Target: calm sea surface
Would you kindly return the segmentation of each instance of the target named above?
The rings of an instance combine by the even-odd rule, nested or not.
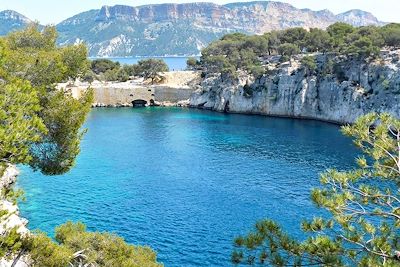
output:
[[[171,71],[176,70],[174,71],[181,70],[185,70],[186,68],[186,62],[188,58],[189,57],[153,57],[151,58],[161,59],[165,61]],[[140,57],[118,57],[114,58],[107,58],[111,60],[118,62],[122,64],[136,64],[141,60],[146,59],[148,58]],[[198,57],[194,57],[198,59],[200,58]]]
[[[247,232],[258,219],[269,218],[279,220],[285,229],[295,236],[301,237],[299,224],[302,220],[323,213],[313,206],[309,198],[309,189],[318,186],[318,173],[329,167],[351,168],[356,152],[349,140],[341,135],[337,126],[322,122],[240,115],[231,115],[195,110],[172,108],[152,108],[126,109],[93,109],[86,124],[88,131],[82,143],[82,151],[78,158],[76,167],[66,175],[47,178],[24,167],[18,185],[26,191],[27,202],[21,205],[22,215],[29,219],[31,229],[40,229],[52,235],[54,227],[68,220],[84,221],[90,230],[113,231],[132,243],[149,245],[157,251],[159,260],[167,266],[231,266],[230,257],[233,237]]]

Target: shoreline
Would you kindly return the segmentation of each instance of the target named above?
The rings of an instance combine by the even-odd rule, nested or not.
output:
[[[203,108],[191,105],[190,104],[186,105],[181,105],[177,103],[173,103],[166,105],[160,105],[141,107],[134,107],[130,105],[129,106],[125,105],[117,106],[93,106],[92,104],[92,109],[98,108],[101,109],[113,109],[130,108],[134,109],[149,108],[174,108],[189,109],[209,111],[227,115],[232,114],[250,116],[255,116],[286,119],[298,120],[311,121],[315,121],[329,124],[339,126],[350,125],[350,123],[342,123],[335,121],[331,120],[327,120],[316,118],[304,116],[295,116],[283,115],[267,114],[259,112],[245,112],[223,111],[216,110],[209,108]]]

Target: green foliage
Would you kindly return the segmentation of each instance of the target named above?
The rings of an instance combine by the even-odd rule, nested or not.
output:
[[[187,60],[186,65],[187,63],[187,69],[192,70],[196,70],[194,69],[198,68],[200,61],[199,63],[197,59],[193,57],[189,57]]]
[[[311,194],[311,199],[318,207],[326,209],[331,215],[327,218],[316,218],[302,223],[302,230],[310,236],[303,242],[292,238],[282,231],[278,224],[270,220],[259,221],[253,231],[246,236],[236,238],[235,243],[236,249],[232,255],[232,261],[237,264],[268,264],[275,266],[399,266],[400,236],[399,237],[400,223],[400,121],[387,114],[377,114],[373,113],[359,118],[354,125],[343,126],[342,130],[345,135],[353,137],[355,145],[361,149],[364,155],[357,159],[358,168],[348,171],[329,170],[321,175],[321,188],[314,189]]]
[[[96,81],[97,77],[95,73],[90,70],[89,70],[81,77],[82,81],[92,83],[95,79]]]
[[[0,39],[0,171],[3,172],[8,164],[28,164],[35,169],[49,175],[65,173],[72,167],[80,148],[79,144],[84,133],[81,129],[93,100],[93,91],[87,90],[80,99],[73,98],[70,92],[56,89],[56,83],[70,78],[74,79],[87,73],[88,63],[86,56],[86,48],[82,45],[59,48],[55,46],[56,33],[53,27],[48,27],[40,31],[35,24],[23,31],[14,33]],[[5,229],[0,238],[0,257],[14,258],[29,252],[33,266],[53,267],[72,266],[82,266],[89,263],[94,263],[98,266],[160,266],[156,261],[156,255],[150,248],[127,245],[121,238],[105,233],[89,233],[82,224],[67,223],[56,230],[56,243],[44,234],[22,236],[16,228]],[[21,190],[4,189],[1,193],[1,198],[15,203],[21,196]],[[130,78],[124,68],[117,70],[117,79]],[[10,215],[5,211],[0,211],[0,220],[4,220]],[[104,62],[93,64],[99,68]]]
[[[126,70],[126,69],[123,68],[121,69],[117,72],[117,80],[121,82],[125,82],[129,80],[129,75]]]
[[[100,80],[125,82],[128,81],[131,76],[137,76],[142,77],[146,80],[150,78],[153,84],[156,79],[160,79],[161,77],[160,73],[169,71],[168,66],[163,60],[159,59],[145,59],[138,62],[138,64],[126,65],[121,66],[118,62],[114,62],[110,60],[106,59],[97,59],[91,62],[91,71],[96,74]]]
[[[384,39],[385,45],[389,46],[398,47],[400,46],[400,24],[398,23],[392,23],[387,25],[386,25],[381,28],[382,29],[381,31],[383,39]]]
[[[58,36],[56,29],[52,26],[46,27],[40,32],[38,24],[31,24],[23,30],[10,33],[7,38],[11,50],[15,50],[22,49],[27,50],[30,52],[34,53],[41,50],[50,51],[54,50],[56,47],[56,40]]]
[[[145,60],[140,60],[138,63],[138,68],[137,66],[139,76],[141,76],[145,79],[151,79],[151,82],[154,83],[154,80],[157,79],[161,78],[160,73],[169,71],[168,65],[162,60],[160,59],[143,59]]]
[[[297,45],[290,43],[282,43],[278,48],[278,52],[283,56],[291,57],[293,55],[300,53],[300,50]]]
[[[331,25],[327,28],[327,32],[331,37],[332,47],[336,50],[340,52],[341,49],[345,43],[346,38],[354,31],[354,27],[348,24],[342,22],[338,22]]]
[[[80,45],[71,47],[58,48],[55,44],[57,34],[54,27],[46,27],[40,32],[36,25],[31,25],[23,31],[13,33],[0,40],[0,77],[3,81],[0,85],[0,118],[1,122],[0,133],[1,140],[0,159],[1,163],[28,164],[41,171],[48,174],[56,174],[68,171],[73,165],[75,157],[79,151],[79,145],[82,134],[80,129],[88,113],[92,100],[92,94],[90,90],[80,99],[75,99],[67,92],[60,91],[55,88],[56,83],[66,79],[78,77],[87,70],[86,48]]]
[[[346,23],[338,22],[328,27],[326,31],[320,29],[312,28],[308,31],[302,28],[292,28],[280,31],[273,31],[260,36],[250,36],[240,33],[229,34],[212,43],[202,51],[202,56],[200,62],[202,69],[207,73],[219,73],[235,77],[238,70],[243,70],[251,73],[256,67],[261,65],[262,59],[268,55],[281,54],[281,62],[288,61],[293,55],[303,53],[322,53],[331,52],[354,56],[361,59],[372,58],[379,56],[380,49],[386,46],[400,46],[400,24],[390,24],[383,27],[370,26],[354,27]]]
[[[169,71],[167,64],[163,60],[159,59],[145,59],[138,62],[138,64],[126,65],[121,66],[118,62],[114,62],[110,60],[106,59],[98,59],[91,62],[91,71],[96,74],[100,80],[125,82],[128,81],[131,76],[137,76],[142,77],[146,80],[150,78],[153,84],[156,79],[160,79],[161,77],[160,73],[164,72]]]
[[[5,164],[27,164],[32,161],[32,156],[30,152],[30,145],[41,140],[41,136],[47,132],[45,125],[38,113],[42,108],[39,99],[37,91],[26,81],[18,80],[6,84],[0,83],[0,152],[0,156],[1,166],[5,166]]]
[[[264,36],[249,36],[242,34],[236,33],[224,36],[221,40],[213,43],[202,51],[201,63],[207,72],[216,73],[221,73],[223,76],[234,77],[238,70],[244,70],[250,72],[260,65],[259,57],[267,53],[268,51],[268,39]]]
[[[265,71],[263,67],[258,65],[255,65],[253,66],[249,69],[249,71],[255,78],[260,78],[264,75]]]
[[[17,231],[17,227],[12,228],[4,230],[7,232],[1,234],[0,237],[0,258],[4,257],[8,259],[12,257],[12,256],[20,251],[24,244],[24,241],[20,234]],[[3,220],[3,217],[7,215],[3,215],[2,218]]]
[[[76,223],[69,222],[56,228],[55,242],[45,235],[41,234],[34,235],[26,241],[26,246],[35,266],[58,266],[84,266],[84,264],[91,264],[94,266],[110,266],[133,267],[142,267],[161,266],[157,261],[156,253],[147,247],[128,245],[123,239],[112,234],[86,231],[85,225],[81,223]]]
[[[347,54],[354,54],[362,57],[375,56],[379,54],[380,47],[382,47],[384,43],[382,35],[379,28],[372,26],[367,26],[358,28],[352,33],[347,36],[345,46],[341,49]]]
[[[303,67],[306,71],[308,73],[314,73],[316,71],[317,67],[317,66],[316,62],[315,57],[311,56],[306,56],[301,59],[301,63]]]
[[[89,71],[89,63],[87,60],[87,55],[88,51],[86,45],[81,44],[74,46],[66,46],[61,49],[61,59],[66,68],[66,76],[73,79],[81,77]]]
[[[74,165],[75,159],[80,151],[80,141],[84,133],[81,129],[93,101],[93,91],[87,90],[80,99],[76,99],[62,91],[52,91],[43,96],[42,101],[42,105],[46,107],[38,113],[45,124],[47,129],[47,133],[42,135],[40,140],[32,144],[30,148],[30,153],[32,157],[30,164],[34,169],[43,171],[43,173],[53,175],[66,172]]]
[[[277,31],[272,31],[272,32],[264,34],[264,38],[268,39],[267,40],[268,50],[268,54],[270,55],[278,50],[278,48],[281,43],[279,36],[279,32]]]
[[[122,69],[123,69],[128,76],[137,76],[139,71],[138,69],[138,65],[134,64],[130,65],[125,64],[127,65],[123,65]]]
[[[25,201],[24,193],[25,192],[21,189],[14,190],[16,189],[6,187],[1,190],[1,194],[0,196],[1,198],[10,202],[16,205],[19,200]]]
[[[119,68],[117,69],[107,70],[106,72],[101,75],[102,79],[106,81],[114,81],[125,82],[130,79],[126,69],[124,68]]]
[[[120,64],[117,62],[112,61],[108,59],[96,59],[91,62],[91,70],[96,74],[106,73],[106,72],[110,70],[118,69],[120,68]]]
[[[49,237],[43,233],[37,233],[26,240],[24,245],[31,258],[33,266],[54,267],[70,266],[69,262],[72,262],[73,258],[74,251],[65,246],[61,246],[56,243]]]
[[[309,32],[306,36],[305,39],[305,45],[308,52],[326,52],[332,50],[332,47],[331,38],[328,32],[320,29],[315,28],[311,28]]]
[[[55,88],[56,83],[71,78],[75,79],[87,71],[86,48],[82,45],[60,48],[55,45],[57,34],[54,27],[46,27],[40,32],[35,24],[22,31],[13,33],[3,39],[1,43],[3,53],[0,68],[4,83],[0,87],[1,92],[0,99],[0,118],[3,122],[0,131],[0,136],[4,135],[0,152],[2,163],[29,164],[34,168],[48,174],[58,174],[66,172],[73,166],[75,157],[79,152],[79,146],[83,133],[80,129],[89,111],[92,100],[92,93],[89,89],[81,99],[75,99],[67,92],[60,91]]]
[[[286,30],[279,32],[279,37],[281,45],[286,43],[289,44],[296,46],[298,50],[302,50],[306,46],[305,42],[309,33],[304,28],[298,27],[293,27],[295,28],[290,28]]]
[[[34,24],[24,31],[14,33],[0,40],[0,166],[3,171],[7,164],[29,164],[35,169],[40,170],[46,174],[57,174],[66,172],[74,165],[74,161],[79,151],[79,144],[84,132],[80,130],[92,103],[93,93],[89,90],[79,99],[73,98],[70,93],[55,89],[55,84],[65,79],[79,77],[87,71],[88,63],[86,56],[86,48],[82,45],[71,47],[57,48],[55,44],[56,34],[54,28],[45,28],[41,33]],[[0,238],[0,257],[5,256],[11,258],[28,251],[35,266],[68,266],[82,260],[74,249],[80,247],[87,252],[90,258],[98,262],[98,266],[157,266],[155,254],[150,249],[127,245],[122,239],[112,235],[96,233],[87,233],[84,228],[69,224],[60,228],[58,234],[64,236],[62,244],[57,244],[43,234],[24,237],[17,233],[15,228],[7,230]],[[2,191],[2,197],[15,203],[21,192],[7,189]],[[123,74],[117,73],[118,79],[124,79],[127,75],[125,70]],[[7,213],[1,212],[1,220],[6,219]],[[70,229],[69,234],[65,234],[66,229]]]

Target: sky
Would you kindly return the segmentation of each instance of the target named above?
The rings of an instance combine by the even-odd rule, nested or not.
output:
[[[98,9],[105,5],[113,5],[120,4],[134,6],[150,4],[170,3],[201,2],[212,2],[222,4],[233,2],[251,2],[244,0],[211,0],[207,1],[185,0],[181,1],[177,0],[0,0],[0,11],[8,9],[14,10],[24,15],[33,20],[36,20],[43,24],[55,24],[78,13],[92,9]],[[313,10],[329,9],[336,14],[352,9],[360,9],[373,13],[379,20],[387,22],[400,22],[400,0],[281,0],[281,2],[287,2],[298,8],[309,8]]]

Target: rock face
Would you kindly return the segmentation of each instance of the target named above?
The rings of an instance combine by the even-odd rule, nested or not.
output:
[[[328,10],[315,11],[308,9],[298,9],[286,3],[270,1],[254,1],[256,2],[234,3],[223,5],[202,2],[196,3],[148,5],[135,7],[121,5],[111,6],[105,6],[100,9],[87,11],[76,15],[63,21],[56,26],[59,33],[59,44],[63,45],[84,42],[89,46],[89,55],[95,57],[118,56],[155,56],[178,55],[192,55],[199,54],[200,50],[213,41],[228,33],[237,32],[252,34],[261,34],[265,32],[293,27],[318,28],[325,28],[331,24],[340,21],[349,23],[356,26],[369,25],[383,25],[372,14],[359,10],[353,10],[336,15]],[[31,20],[14,11],[7,10],[0,13],[0,35],[4,35],[11,31],[25,27]]]
[[[15,11],[9,10],[5,10],[0,12],[0,35],[4,35],[12,31],[24,28],[26,25],[32,22],[31,20]]]
[[[340,14],[335,17],[340,21],[356,26],[362,26],[367,24],[370,25],[379,25],[382,23],[378,21],[376,17],[375,17],[370,13],[360,10],[354,9],[356,10],[351,10]]]
[[[135,7],[118,5],[114,6],[105,6],[98,10],[93,10],[79,14],[58,24],[57,28],[60,33],[59,44],[87,43],[91,56],[152,56],[175,55],[190,55],[199,54],[199,51],[213,41],[228,33],[235,32],[258,34],[273,30],[278,30],[296,26],[308,28],[312,27],[325,28],[331,24],[340,21],[356,25],[382,25],[372,14],[359,10],[354,10],[337,15],[328,10],[314,11],[307,9],[299,9],[285,3],[269,1],[255,1],[257,2],[235,3],[220,5],[208,3],[166,4],[150,5]]]
[[[0,198],[0,211],[7,211],[7,214],[3,215],[0,219],[0,235],[4,235],[6,232],[8,230],[15,227],[17,228],[17,232],[23,235],[29,234],[29,231],[26,226],[29,222],[27,220],[19,216],[19,211],[18,206],[11,202],[3,198]],[[10,188],[15,182],[19,173],[16,167],[10,164],[4,172],[2,177],[0,177],[0,183],[1,189]],[[29,266],[29,256],[23,255],[18,261],[14,267],[25,267]],[[13,259],[0,258],[0,267],[8,267],[13,265]]]
[[[318,68],[315,73],[311,74],[300,64],[300,56],[290,62],[282,63],[278,62],[279,57],[269,58],[267,63],[268,73],[256,81],[250,76],[242,74],[237,82],[233,83],[229,80],[222,81],[220,76],[209,77],[204,80],[190,99],[190,106],[221,111],[302,118],[308,118],[329,121],[342,124],[354,122],[359,116],[373,111],[380,112],[388,112],[400,119],[400,50],[385,52],[382,60],[377,60],[368,64],[363,61],[330,55],[316,55]]]

